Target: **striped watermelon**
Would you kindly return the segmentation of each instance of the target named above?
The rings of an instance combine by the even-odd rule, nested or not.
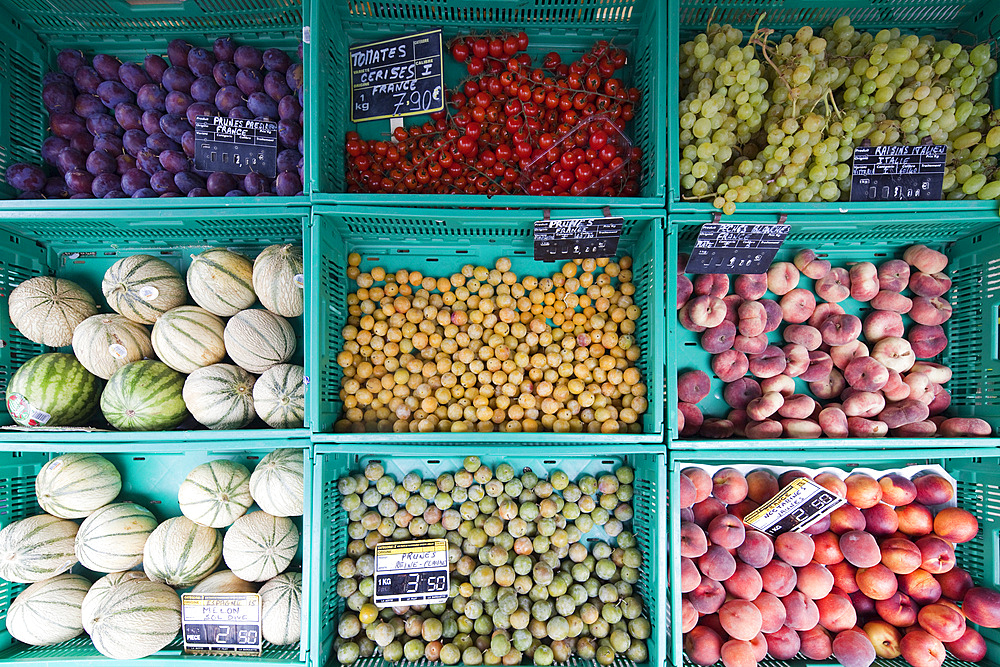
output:
[[[126,502],[106,506],[93,513],[82,523],[76,536],[75,551],[78,559],[83,566],[95,572],[120,572],[137,566],[142,562],[144,545],[148,537],[157,526],[157,521],[149,510],[135,503]]]
[[[189,292],[196,303],[207,311],[220,316],[229,317],[244,309],[249,308],[257,301],[252,283],[253,265],[249,259],[237,253],[224,249],[218,248],[206,250],[198,255],[192,256],[192,262],[187,271],[187,284]]]
[[[111,502],[118,496],[122,486],[120,473],[111,462],[98,454],[80,453],[69,453],[54,458],[42,467],[35,481],[36,498],[41,508],[51,515],[65,519],[83,518]]]
[[[42,514],[23,519],[5,526],[0,532],[0,579],[20,583],[33,583],[58,575],[72,568],[77,562],[74,550],[74,542],[78,527],[75,522],[58,518],[47,514]]]
[[[184,384],[183,395],[184,400],[195,419],[200,423],[213,430],[244,428],[253,422],[256,415],[253,405],[253,389],[255,377],[241,368],[228,364],[215,364],[204,368],[197,369],[188,376]]]
[[[83,619],[95,647],[102,654],[113,659],[134,660],[151,655],[162,649],[175,639],[181,625],[181,601],[177,594],[166,585],[150,581],[131,580],[114,587]]]
[[[46,353],[33,358],[20,367],[8,383],[6,390],[6,402],[8,411],[16,423],[23,426],[79,426],[87,423],[94,413],[99,403],[101,390],[101,381],[84,367],[72,354],[58,353]]]
[[[158,526],[147,539],[144,547],[143,562],[144,571],[151,581],[162,582],[176,588],[188,587],[196,583],[215,570],[222,557],[222,537],[216,529],[198,525],[185,517],[176,517],[167,520]]]
[[[196,523],[215,528],[230,526],[236,519],[245,514],[253,502],[249,489],[250,472],[244,465],[224,459],[203,463],[194,468],[180,486],[178,493],[179,506],[183,514]]]
[[[217,316],[197,306],[182,306],[169,311],[158,319],[152,330],[152,345],[159,359],[175,370],[184,373],[190,373],[199,368],[221,362],[226,354],[223,340],[224,322]]]
[[[296,347],[295,333],[290,323],[284,318],[265,310],[253,309],[239,312],[228,321],[224,333],[226,351],[235,363],[252,373],[262,373],[274,365],[286,362],[294,354]]]
[[[169,310],[185,303],[187,296],[184,280],[173,266],[162,260],[143,253],[123,258],[114,263],[105,275],[102,284],[102,291],[112,309],[130,319],[143,324],[152,324],[163,314]]]
[[[295,317],[303,314],[304,308],[303,252],[301,247],[287,244],[267,246],[258,256],[253,265],[253,286],[262,304],[268,310],[284,317]]]
[[[6,628],[14,638],[29,645],[40,646],[54,645],[72,639],[83,632],[81,605],[91,586],[90,581],[80,575],[63,574],[52,578],[33,584],[20,593],[10,606],[6,620]]]
[[[77,284],[69,280],[46,276],[40,276],[23,282],[11,292],[8,301],[10,323],[31,342],[52,347],[61,347],[71,344],[74,330],[81,322],[98,312],[93,297]]]
[[[222,593],[256,593],[260,589],[257,583],[244,581],[238,577],[230,570],[222,570],[212,574],[197,584],[192,588],[191,592],[199,594]]]
[[[185,377],[159,361],[144,360],[131,363],[116,371],[109,381],[101,397],[101,406],[104,416],[112,426],[123,431],[149,431],[173,429],[181,424],[188,415],[182,395]]]
[[[97,580],[91,587],[82,603],[81,612],[84,630],[89,634],[91,633],[90,623],[96,610],[108,595],[115,589],[127,582],[137,580],[148,581],[145,572],[131,570],[129,571],[117,572],[109,574]]]
[[[250,492],[255,501],[264,511],[276,516],[302,516],[304,509],[304,459],[302,450],[288,448],[274,450],[261,459],[250,477]]]
[[[259,582],[266,581],[286,570],[298,550],[299,540],[299,531],[291,520],[285,517],[276,517],[261,511],[256,511],[243,516],[236,520],[226,533],[223,546],[223,557],[227,566],[241,579]]]
[[[299,642],[301,635],[301,602],[302,574],[295,572],[280,574],[267,582],[260,588],[261,604],[261,625],[262,635],[265,640],[276,645],[285,645]]]
[[[78,325],[73,334],[73,351],[80,363],[92,373],[106,380],[117,370],[128,363],[151,357],[153,353],[149,333],[145,327],[121,315],[113,314],[103,314],[90,317]]]
[[[301,366],[286,364],[278,364],[265,371],[255,382],[253,392],[255,411],[266,423],[274,428],[301,428],[304,422],[305,398],[304,372]]]

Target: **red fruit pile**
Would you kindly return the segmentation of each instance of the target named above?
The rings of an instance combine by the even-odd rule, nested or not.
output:
[[[701,334],[701,348],[712,354],[711,369],[724,384],[723,397],[732,410],[725,416],[705,417],[697,404],[711,393],[711,377],[701,369],[684,372],[678,379],[678,420],[681,437],[727,438],[735,434],[753,439],[843,437],[929,437],[936,434],[947,437],[991,436],[993,427],[983,419],[944,416],[952,397],[944,386],[952,377],[951,368],[928,361],[943,352],[948,342],[942,325],[952,316],[952,306],[945,298],[952,281],[945,273],[948,257],[921,244],[907,248],[901,259],[890,259],[877,266],[870,262],[854,263],[848,268],[834,267],[811,250],[798,251],[793,262],[775,262],[766,273],[736,275],[731,295],[729,274],[700,274],[692,280],[682,273],[686,259],[678,266],[677,287],[678,320],[685,329]],[[839,305],[850,298],[870,309],[862,320]],[[808,386],[809,394],[797,392],[802,383]],[[905,328],[904,314],[913,322]]]
[[[345,148],[348,155],[348,192],[511,195],[636,196],[643,154],[622,133],[642,95],[637,88],[628,88],[615,74],[627,65],[627,53],[603,40],[596,42],[580,59],[567,66],[555,51],[545,56],[541,65],[533,67],[527,50],[529,37],[522,32],[499,35],[471,35],[458,37],[449,44],[452,57],[466,65],[469,77],[450,92],[447,109],[431,115],[432,122],[396,129],[391,140],[365,141],[355,132],[347,133]]]
[[[914,667],[941,667],[947,651],[960,660],[977,662],[987,654],[985,640],[967,621],[988,628],[1000,627],[1000,591],[974,587],[971,575],[957,566],[954,545],[975,539],[979,529],[977,518],[961,508],[943,508],[935,515],[930,508],[948,502],[954,494],[949,480],[929,472],[910,479],[894,473],[878,479],[857,472],[843,480],[829,472],[816,475],[815,481],[849,502],[802,533],[782,533],[775,538],[745,527],[743,518],[805,472],[788,472],[778,478],[768,470],[758,469],[745,476],[734,468],[722,468],[712,476],[700,468],[687,468],[680,475],[681,530],[679,544],[681,559],[679,582],[682,594],[682,627],[686,656],[697,665],[712,665],[721,660],[726,667],[754,667],[767,656],[788,661],[800,654],[813,661],[834,658],[847,667],[868,667],[877,657],[891,659],[901,656]]]

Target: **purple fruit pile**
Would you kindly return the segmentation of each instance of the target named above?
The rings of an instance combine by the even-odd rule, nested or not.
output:
[[[302,194],[303,148],[303,67],[282,50],[271,47],[263,52],[249,45],[237,46],[230,37],[219,37],[210,49],[195,47],[180,39],[169,42],[167,58],[148,54],[142,63],[122,62],[114,56],[98,53],[89,64],[80,50],[64,50],[57,55],[58,72],[49,72],[43,79],[42,101],[48,111],[51,134],[41,145],[41,157],[59,173],[50,175],[41,166],[23,163],[11,164],[5,175],[10,186],[22,191],[19,198],[118,198],[295,195]],[[252,172],[244,176],[194,170],[194,120],[201,115],[277,121],[279,141],[276,179]]]

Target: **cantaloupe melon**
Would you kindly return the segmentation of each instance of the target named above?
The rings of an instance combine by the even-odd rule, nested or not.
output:
[[[227,531],[224,541],[223,554],[226,565],[241,579],[258,582],[267,581],[285,570],[289,565],[297,552],[299,544],[299,531],[290,519],[283,517],[276,517],[261,511],[257,511],[240,517]]]
[[[253,389],[255,377],[242,368],[229,364],[215,364],[194,371],[186,378],[183,389],[183,398],[188,409],[198,422],[214,430],[243,428],[252,423],[256,415],[253,405]]]
[[[113,590],[127,582],[136,580],[149,581],[144,572],[135,570],[130,570],[109,574],[97,580],[91,587],[83,601],[81,609],[84,630],[90,635],[91,629],[90,624],[96,610]]]
[[[118,496],[122,485],[120,473],[112,463],[102,456],[90,453],[67,453],[54,458],[44,465],[35,480],[35,490],[37,501],[42,509],[53,516],[65,519],[83,518],[111,502]]]
[[[75,551],[78,559],[83,566],[96,572],[112,573],[131,569],[142,562],[144,544],[157,525],[157,520],[149,510],[135,503],[126,502],[108,505],[94,512],[82,523],[76,536]]]
[[[199,525],[220,528],[231,525],[236,519],[245,514],[253,502],[249,489],[250,472],[244,465],[225,459],[221,459],[201,464],[194,468],[180,486],[178,493],[179,506],[183,514]]]
[[[223,248],[213,248],[192,256],[192,262],[187,271],[187,287],[192,298],[200,306],[211,313],[224,317],[229,317],[253,305],[256,301],[252,280],[253,264],[249,259],[238,253]]]
[[[150,581],[165,583],[176,588],[192,586],[215,570],[222,557],[222,537],[216,529],[198,525],[185,517],[175,517],[165,521],[152,532],[144,545],[143,568]]]
[[[255,412],[272,428],[301,428],[304,422],[305,396],[304,369],[300,366],[289,364],[278,364],[265,371],[255,382],[253,391]]]
[[[32,583],[53,577],[67,571],[77,563],[74,547],[75,537],[79,527],[75,522],[58,518],[47,514],[41,514],[13,522],[0,530],[0,579],[20,583]]]
[[[254,582],[248,582],[239,578],[230,570],[222,570],[214,573],[200,582],[192,588],[192,593],[208,594],[213,593],[254,593],[258,592],[260,585]]]
[[[278,575],[267,582],[260,588],[261,604],[261,626],[263,638],[272,644],[281,645],[293,644],[299,641],[301,636],[301,602],[302,574],[297,572],[288,572]]]
[[[298,449],[284,448],[272,451],[259,461],[251,476],[250,483],[250,492],[256,503],[266,512],[275,516],[302,516],[304,509],[304,462],[303,451]]]
[[[145,326],[118,314],[104,314],[92,316],[80,323],[73,332],[73,352],[82,365],[93,374],[106,380],[118,369],[129,363],[153,356],[153,349],[148,331]]]
[[[173,641],[181,627],[181,602],[176,592],[164,584],[150,581],[131,580],[113,588],[93,610],[91,616],[86,621],[94,645],[101,654],[114,659],[125,660],[134,660],[154,654]]]
[[[163,260],[149,255],[139,254],[122,258],[113,264],[105,274],[102,284],[102,292],[112,309],[130,319],[143,324],[152,324],[167,311],[184,304],[188,295],[184,282],[177,270]]]
[[[297,317],[304,313],[304,281],[302,248],[289,244],[268,246],[256,258],[253,265],[253,287],[263,306],[271,312],[286,317]]]
[[[229,319],[224,330],[224,340],[227,353],[236,364],[252,373],[262,373],[273,366],[288,361],[294,354],[296,347],[296,339],[293,327],[287,320],[266,310],[253,309],[241,311]]]
[[[21,592],[10,606],[6,619],[7,630],[16,639],[29,645],[40,646],[54,645],[72,639],[83,632],[81,605],[91,585],[90,581],[80,575],[62,574],[31,585]]]
[[[93,297],[80,286],[69,280],[47,276],[39,276],[23,282],[11,291],[8,301],[10,323],[26,338],[35,343],[52,347],[62,347],[71,344],[75,328],[83,321],[97,313],[97,308]]]
[[[199,368],[221,362],[226,355],[223,338],[225,324],[219,317],[198,306],[180,306],[169,311],[159,318],[153,328],[151,338],[152,345],[158,358],[173,369],[183,373],[190,373]]]

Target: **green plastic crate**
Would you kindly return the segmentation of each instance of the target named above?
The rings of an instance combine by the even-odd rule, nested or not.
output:
[[[1000,51],[995,40],[1000,36],[1000,6],[993,0],[842,0],[668,0],[668,13],[679,20],[669,22],[667,56],[669,62],[667,106],[668,142],[668,207],[671,212],[710,212],[716,210],[709,201],[684,201],[680,183],[679,165],[681,150],[678,139],[679,128],[678,57],[681,45],[705,29],[710,17],[714,23],[731,24],[749,35],[761,13],[767,12],[761,26],[775,29],[778,38],[807,24],[818,30],[832,24],[839,16],[848,15],[856,29],[874,32],[886,28],[894,28],[972,45],[994,39],[993,52],[995,59]],[[963,200],[928,202],[821,202],[799,203],[770,202],[737,204],[737,213],[813,213],[869,215],[897,211],[924,213],[941,210],[975,213],[990,212],[996,217],[998,201]],[[1000,106],[1000,74],[994,78],[991,95],[994,108]]]
[[[190,471],[199,464],[218,459],[227,459],[241,464],[252,470],[260,459],[275,448],[301,448],[305,465],[305,490],[311,487],[312,461],[310,444],[307,438],[249,445],[240,439],[199,448],[198,443],[187,443],[187,448],[170,453],[163,452],[156,441],[136,438],[129,446],[110,449],[103,443],[88,451],[100,453],[113,463],[122,475],[122,491],[116,502],[132,501],[149,508],[159,521],[182,515],[177,502],[177,490]],[[308,638],[312,591],[307,583],[313,575],[312,552],[313,519],[310,497],[306,495],[304,517],[293,517],[301,535],[301,547],[289,569],[303,573],[302,608],[302,640],[297,644],[278,646],[264,642],[261,658],[215,657],[185,655],[180,635],[166,647],[150,657],[125,663],[162,666],[219,664],[219,660],[241,664],[304,665],[308,663],[310,642]],[[64,451],[59,443],[49,443],[49,449],[31,453],[4,442],[0,454],[0,528],[18,520],[41,513],[35,498],[34,479],[47,462]],[[0,663],[30,665],[34,667],[92,667],[122,664],[102,656],[85,633],[74,639],[52,646],[30,646],[13,639],[5,629],[0,629]],[[12,602],[27,585],[0,580],[0,628],[5,627],[6,614]],[[104,574],[91,572],[78,565],[72,571],[95,581]]]
[[[337,562],[343,557],[348,543],[346,511],[342,509],[336,482],[341,476],[361,472],[370,461],[381,461],[386,472],[400,478],[413,470],[426,479],[461,468],[464,456],[476,455],[490,468],[505,462],[519,472],[528,467],[540,476],[549,471],[562,470],[573,480],[582,475],[611,471],[624,463],[635,469],[633,530],[644,558],[637,587],[644,601],[644,616],[651,622],[652,634],[647,642],[649,661],[641,666],[621,658],[614,663],[618,667],[662,667],[669,664],[666,646],[662,642],[668,622],[664,596],[666,589],[667,518],[658,508],[666,506],[666,462],[662,447],[617,445],[563,448],[549,455],[539,452],[546,443],[484,449],[481,443],[464,443],[461,447],[447,446],[447,457],[439,445],[393,445],[383,444],[345,445],[332,444],[328,436],[314,436],[313,505],[321,515],[312,544],[314,562],[329,565],[312,569],[313,610],[310,629],[311,659],[316,667],[339,666],[333,644],[337,636],[337,623],[346,603],[337,594]],[[370,667],[385,667],[390,664],[377,657],[360,660]],[[571,659],[569,665],[598,667],[594,660]],[[408,667],[427,662],[423,660],[417,663],[398,663]],[[599,528],[592,535],[605,537]]]
[[[184,275],[193,255],[211,247],[227,247],[252,257],[267,245],[279,243],[303,244],[307,272],[311,264],[308,207],[283,206],[263,208],[245,205],[222,208],[199,208],[186,199],[181,210],[136,212],[106,211],[102,214],[90,213],[9,211],[0,213],[0,341],[0,391],[5,390],[9,378],[28,359],[50,350],[23,337],[10,323],[6,297],[14,287],[34,276],[51,275],[76,281],[94,296],[101,312],[113,312],[102,297],[101,284],[104,273],[119,258],[140,253],[153,254],[170,263]],[[182,437],[200,440],[224,440],[242,435],[267,440],[307,435],[310,417],[307,412],[304,429],[270,429],[258,419],[253,428],[237,431],[210,431],[190,419],[181,425],[182,430],[143,433],[142,439],[161,441],[165,447],[177,447]],[[297,334],[297,351],[290,362],[308,367],[312,338],[310,309],[301,317],[289,319]],[[135,441],[135,433],[111,432],[99,434],[72,432],[60,434],[62,443],[74,442],[88,452],[96,438],[102,443]],[[0,441],[17,442],[20,448],[51,438],[51,434],[0,430]],[[5,408],[0,415],[0,426],[14,424]]]
[[[1000,481],[1000,451],[995,448],[939,449],[904,449],[892,451],[858,451],[853,440],[830,441],[821,449],[776,451],[761,448],[753,452],[720,449],[711,451],[669,453],[668,472],[669,494],[672,501],[669,507],[669,535],[680,535],[679,478],[682,470],[692,465],[726,466],[734,464],[808,468],[834,467],[849,471],[853,468],[890,469],[913,465],[939,464],[957,480],[957,504],[974,514],[979,522],[980,532],[976,539],[956,546],[957,564],[971,574],[976,585],[997,588],[1000,584],[1000,495],[996,492]],[[1000,630],[977,628],[987,641],[987,657],[979,663],[969,663],[950,656],[944,662],[944,667],[996,667],[1000,662]],[[681,605],[680,578],[680,551],[675,540],[670,539],[668,609],[679,609]],[[680,613],[672,615],[667,637],[670,664],[678,666],[694,665],[684,656]],[[767,658],[763,664],[787,667],[804,667],[816,665],[837,665],[836,660],[816,661],[801,657],[786,661]],[[881,667],[907,667],[902,657],[894,660],[877,659],[875,663]]]
[[[307,157],[314,203],[368,204],[374,196],[379,202],[413,206],[476,206],[569,207],[632,206],[663,207],[666,184],[666,131],[661,114],[665,104],[666,76],[666,5],[661,0],[424,0],[350,0],[346,2],[313,2],[310,22],[313,29],[311,95],[308,100],[307,115],[314,119],[307,131],[314,149]],[[389,120],[353,124],[350,120],[350,83],[348,46],[440,27],[445,45],[455,35],[487,30],[524,30],[530,37],[529,53],[536,62],[549,51],[558,50],[566,60],[570,54],[580,55],[598,39],[609,39],[629,51],[631,61],[628,82],[643,91],[643,98],[626,133],[643,151],[640,193],[638,197],[535,197],[524,195],[425,195],[348,194],[346,178],[345,133],[354,129],[367,139],[389,135]],[[462,81],[468,74],[445,52],[445,88]],[[407,117],[407,125],[426,121],[426,116]]]
[[[339,394],[343,375],[335,359],[342,346],[341,331],[347,320],[346,296],[355,290],[355,283],[346,277],[347,255],[353,251],[362,254],[361,271],[380,265],[388,270],[417,269],[430,276],[448,276],[470,262],[492,267],[497,258],[509,255],[518,274],[551,275],[561,264],[533,260],[533,222],[544,217],[543,211],[449,210],[314,206],[313,211],[312,247],[320,261],[314,264],[309,281],[317,286],[306,309],[318,314],[321,334],[312,366],[306,371],[320,387],[310,393],[314,432],[331,432],[343,409]],[[649,389],[649,407],[642,419],[643,434],[587,434],[588,442],[663,442],[662,409],[655,394],[662,385],[663,341],[659,318],[662,289],[660,284],[663,259],[663,213],[635,209],[611,210],[610,214],[624,217],[623,233],[617,252],[633,256],[633,281],[636,286],[635,301],[642,311],[635,336],[644,353],[637,365]],[[554,444],[574,444],[580,437],[575,433],[477,433],[479,442],[521,443],[539,440]],[[461,433],[393,434],[396,442],[465,442],[469,437]],[[385,442],[385,433],[345,434],[334,436],[344,442]],[[601,216],[600,210],[553,210],[553,216],[570,218]]]
[[[308,9],[301,0],[270,2],[263,0],[157,0],[137,2],[133,0],[0,0],[0,91],[0,180],[0,201],[0,208],[32,210],[83,210],[136,209],[152,211],[180,207],[177,199],[111,200],[16,200],[18,192],[5,182],[5,171],[10,164],[20,162],[42,165],[40,150],[42,141],[48,136],[48,115],[41,99],[43,75],[56,70],[56,55],[64,48],[81,49],[88,58],[100,52],[139,62],[149,53],[165,55],[168,41],[179,38],[209,49],[217,36],[232,35],[239,43],[264,48],[278,47],[294,55],[302,38]],[[273,198],[253,198],[260,206],[304,201],[298,197]],[[226,198],[211,198],[200,203],[227,206]],[[305,95],[309,96],[309,63],[304,65]],[[312,149],[307,139],[306,154]],[[308,188],[308,174],[303,187]]]
[[[954,282],[946,297],[953,306],[953,316],[944,326],[950,344],[937,361],[953,368],[953,378],[946,386],[954,397],[948,415],[983,418],[992,424],[996,435],[1000,426],[1000,406],[995,398],[1000,387],[1000,369],[997,365],[999,339],[997,318],[1000,296],[991,285],[999,276],[1000,244],[993,216],[951,212],[930,216],[881,214],[875,219],[830,219],[815,214],[789,215],[786,220],[792,229],[774,261],[790,261],[799,249],[812,249],[829,259],[835,267],[851,262],[870,261],[877,264],[892,258],[901,258],[906,247],[919,242],[947,254],[951,260],[946,270]],[[722,397],[723,384],[711,372],[711,357],[699,344],[700,335],[684,329],[678,321],[675,269],[678,253],[687,253],[693,246],[701,225],[714,219],[711,215],[670,215],[666,268],[667,275],[666,323],[670,368],[666,369],[668,438],[670,448],[746,447],[752,449],[801,447],[800,442],[792,439],[718,441],[680,438],[677,427],[677,376],[686,370],[701,369],[713,377],[711,394],[698,404],[706,416],[725,417],[730,410]],[[852,448],[901,446],[902,441],[890,438],[850,438]],[[722,220],[731,223],[777,223],[775,216],[751,216],[738,213]],[[968,439],[936,438],[926,444],[938,447],[967,447]],[[841,304],[847,312],[862,317],[872,309],[849,298]],[[799,286],[811,286],[813,281],[802,275]],[[772,342],[781,340],[779,331],[768,336]],[[802,381],[796,380],[800,390],[809,393]],[[826,440],[811,441],[823,447]],[[909,327],[910,319],[904,315],[904,323]]]

